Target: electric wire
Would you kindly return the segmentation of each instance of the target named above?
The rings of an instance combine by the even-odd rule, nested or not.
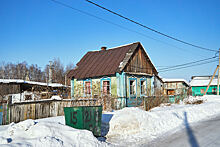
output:
[[[69,5],[59,1],[55,0],[50,0],[55,3],[63,6],[74,10],[81,13],[89,16],[100,20],[102,21],[118,27],[125,30],[138,34],[149,39],[159,42],[163,44],[165,44],[169,46],[177,49],[181,51],[185,50],[184,49],[180,47],[176,46],[166,42],[162,41],[158,39],[156,39],[147,35],[143,33],[141,33],[137,31],[130,29],[121,25],[114,23],[110,21],[97,16],[92,14],[79,9],[73,7]],[[192,50],[187,50],[187,52],[188,52],[195,53],[191,51]],[[200,55],[198,56],[205,57],[201,55]]]
[[[166,34],[156,30],[145,25],[131,19],[120,14],[115,12],[100,5],[89,0],[84,0],[87,1],[89,3],[94,5],[113,14],[118,16],[122,18],[138,25],[142,27],[152,31],[156,33],[171,39],[182,43],[190,46],[204,50],[215,52],[217,52],[217,50],[212,49],[203,47],[196,45],[193,44],[179,39]]]
[[[183,67],[182,67],[171,69],[159,71],[161,73],[162,72],[166,72],[176,70],[187,68],[201,65],[212,63],[217,61],[219,60],[212,60],[214,61],[204,62],[199,64],[191,65]]]
[[[181,48],[180,48],[171,44],[167,43],[157,39],[151,37],[144,34],[130,29],[125,27],[112,22],[102,18],[94,15],[90,13],[83,11],[79,9],[78,9],[66,4],[59,1],[53,0],[51,0],[51,1],[61,5],[65,7],[67,7],[74,10],[87,15],[98,19],[110,24],[114,25],[118,27],[126,30],[132,32],[136,33],[143,36],[151,39],[168,45],[176,48],[183,49]],[[160,69],[161,71],[159,72],[164,72],[180,69],[196,66],[210,63],[214,62],[216,61],[212,61],[201,64],[199,64],[188,66],[178,68],[176,67],[181,66],[195,63],[211,59],[216,58],[216,54],[215,53],[215,57],[213,57],[209,58],[196,61],[183,64],[171,66],[169,66],[166,68],[162,68]],[[174,69],[167,69],[167,68],[176,68]],[[215,52],[217,53],[216,49]],[[145,68],[140,68],[143,69]]]
[[[210,60],[218,57],[216,56],[208,58],[195,61],[182,64],[171,66],[169,66],[165,68],[158,69],[158,70],[162,70],[171,69],[177,67],[185,66],[186,65],[198,63],[204,61]]]

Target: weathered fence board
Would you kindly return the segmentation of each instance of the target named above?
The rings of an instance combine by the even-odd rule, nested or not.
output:
[[[16,123],[27,119],[37,119],[51,117],[59,116],[64,115],[63,107],[82,106],[89,106],[93,105],[94,106],[98,106],[98,104],[96,100],[92,99],[83,99],[81,100],[51,100],[39,101],[35,101],[16,103],[12,104],[8,107],[7,103],[0,104],[0,125],[9,123],[14,122]]]

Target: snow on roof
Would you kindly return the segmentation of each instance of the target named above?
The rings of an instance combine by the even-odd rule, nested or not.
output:
[[[209,78],[205,77],[207,78],[203,77],[195,77],[197,78],[193,78],[190,82],[190,86],[207,86],[209,84],[211,77]],[[211,84],[212,85],[217,85],[217,78],[214,78]]]
[[[188,85],[190,84],[184,79],[174,79],[162,78],[162,81],[165,82],[183,82],[187,84]]]
[[[59,83],[47,83],[39,82],[31,81],[27,81],[19,79],[0,79],[0,83],[19,83],[17,84],[21,83],[25,83],[35,85],[47,86],[52,87],[66,87],[66,86]]]

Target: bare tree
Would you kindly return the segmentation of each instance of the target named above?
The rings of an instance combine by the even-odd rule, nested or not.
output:
[[[41,69],[37,64],[34,64],[28,65],[26,61],[15,64],[11,63],[0,62],[0,78],[3,79],[19,79],[35,81],[42,82],[47,82],[49,75],[49,65],[46,65],[43,71]],[[74,64],[72,63],[68,64],[64,69],[64,67],[59,58],[54,58],[53,62],[52,60],[53,70],[53,82],[65,84],[65,76],[70,70],[74,68]]]

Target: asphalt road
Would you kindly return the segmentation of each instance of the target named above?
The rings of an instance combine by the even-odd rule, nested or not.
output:
[[[188,122],[187,118],[187,114],[185,114],[185,118],[183,124],[184,122],[185,127],[183,130],[179,131],[167,136],[165,134],[163,137],[159,138],[148,144],[146,144],[142,146],[159,147],[220,147],[220,115],[216,117],[209,120],[204,121],[191,125]]]

